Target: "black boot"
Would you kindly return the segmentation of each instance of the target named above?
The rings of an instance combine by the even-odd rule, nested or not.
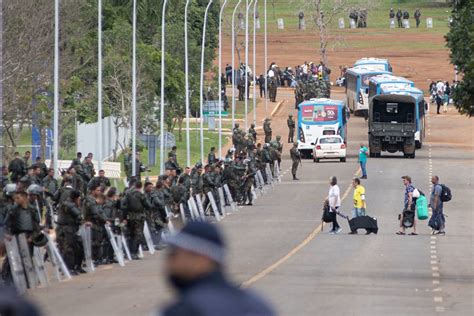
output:
[[[296,176],[296,174],[293,174],[293,180],[299,180]]]

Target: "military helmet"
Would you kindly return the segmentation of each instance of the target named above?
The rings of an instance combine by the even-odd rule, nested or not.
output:
[[[197,162],[195,165],[195,168],[198,169],[202,168],[203,166],[201,162]]]
[[[235,125],[235,128],[237,128],[241,125],[239,123],[235,123],[234,127]]]
[[[41,195],[43,191],[43,188],[40,186],[36,184],[31,184],[27,189],[27,194],[34,195]]]
[[[276,138],[276,140],[280,140],[281,139],[281,135],[277,135]]]
[[[34,246],[39,247],[45,247],[48,242],[48,240],[45,234],[41,232],[40,234],[33,238],[32,243],[33,241]]]
[[[15,193],[17,186],[16,184],[10,183],[3,188],[3,193],[7,196],[13,196],[14,192]]]
[[[293,115],[291,114],[289,114],[289,117],[293,117]]]

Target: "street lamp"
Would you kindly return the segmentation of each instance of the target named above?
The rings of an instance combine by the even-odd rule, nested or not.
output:
[[[133,0],[132,19],[132,136],[131,134],[132,140],[132,177],[136,176],[136,0]]]
[[[253,70],[254,68],[253,75],[253,123],[256,124],[256,20],[258,0],[255,0],[254,4],[253,13]]]
[[[97,90],[98,88],[98,134],[97,132],[98,140],[98,150],[97,154],[98,166],[99,170],[102,169],[103,142],[102,131],[102,0],[98,0],[98,85]]]
[[[219,158],[222,159],[222,109],[221,105],[222,99],[222,87],[221,76],[220,78],[222,71],[222,17],[224,9],[227,3],[227,0],[224,0],[224,1],[220,10],[219,17],[219,56],[218,65],[219,69],[218,73],[219,101],[219,129],[218,134],[219,134],[218,138]]]
[[[268,61],[267,57],[268,53],[267,46],[267,0],[264,0],[264,61],[265,81],[265,118],[267,115],[268,95],[268,80],[266,67],[268,66]]]
[[[164,174],[164,150],[165,152],[164,145],[164,120],[165,94],[164,90],[165,86],[165,23],[167,0],[164,0],[162,10],[162,23],[161,46],[161,87],[160,122],[160,174]]]
[[[248,71],[247,72],[248,66],[248,59],[249,30],[248,31],[249,25],[248,21],[249,17],[249,11],[251,4],[252,6],[253,1],[246,0],[246,7],[245,28],[245,98],[244,96],[245,104],[244,118],[245,120],[245,131],[248,131],[248,121],[247,117],[248,111]]]
[[[53,151],[54,149],[53,164],[54,171],[56,178],[59,174],[58,156],[59,154],[59,118],[59,0],[55,0],[55,17],[54,40],[54,113],[53,118],[54,140]]]
[[[204,99],[203,101],[204,71],[204,63],[205,45],[206,31],[208,12],[213,0],[210,0],[205,10],[204,20],[203,25],[202,44],[201,53],[201,71],[200,76],[201,74],[200,81],[200,143],[201,159],[201,163],[204,163],[204,143],[203,120],[203,107]]]
[[[190,118],[190,110],[189,87],[189,72],[188,49],[188,23],[187,19],[188,15],[188,8],[191,0],[187,0],[185,6],[184,28],[185,44],[185,101],[186,123],[186,155],[187,167],[191,166],[190,151],[190,126],[189,122]]]
[[[234,128],[235,124],[235,108],[236,104],[235,99],[235,15],[238,8],[241,3],[242,0],[239,0],[237,4],[234,9],[232,16],[232,52],[231,56],[232,62],[232,128]]]

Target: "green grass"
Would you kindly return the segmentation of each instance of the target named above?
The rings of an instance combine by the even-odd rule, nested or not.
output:
[[[434,1],[421,0],[407,1],[382,0],[372,1],[376,3],[376,7],[368,11],[368,29],[389,29],[389,24],[388,13],[391,6],[395,11],[400,7],[402,10],[407,9],[410,14],[411,31],[415,25],[413,14],[416,8],[420,8],[422,15],[420,28],[415,31],[422,32],[431,32],[445,34],[448,30],[448,18],[451,9],[447,6],[440,6],[434,5]],[[267,0],[267,10],[268,32],[277,34],[294,33],[298,26],[298,13],[303,10],[305,13],[306,30],[301,33],[310,33],[314,34],[316,30],[312,18],[312,12],[308,8],[309,0]],[[338,29],[338,19],[342,17],[345,21],[346,28],[349,27],[348,11],[350,7],[364,7],[364,1],[349,0],[346,12],[341,12],[335,19],[332,24],[333,29]],[[232,10],[235,8],[236,0],[229,2],[225,15],[229,26],[231,22]],[[264,18],[263,1],[259,1],[258,8],[262,27],[259,32],[263,33],[263,24]],[[434,27],[431,29],[426,29],[426,20],[427,16],[433,18]],[[284,18],[285,29],[280,31],[277,27],[277,19]],[[237,12],[245,12],[243,4]],[[326,12],[330,11],[329,5],[325,10]],[[333,3],[330,1],[325,1],[325,3]],[[271,3],[275,4],[274,10]],[[245,32],[241,31],[240,36]]]

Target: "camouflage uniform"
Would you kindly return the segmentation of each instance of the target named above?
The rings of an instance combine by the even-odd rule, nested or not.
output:
[[[70,270],[77,270],[81,269],[81,264],[84,256],[82,243],[80,238],[77,234],[82,218],[81,211],[74,202],[67,200],[59,204],[58,213],[58,217],[56,231],[56,240],[58,244],[58,247],[63,257],[65,263]]]
[[[292,160],[292,170],[293,180],[298,180],[298,178],[296,178],[296,174],[298,166],[298,165],[301,161],[301,155],[297,147],[297,146],[296,142],[293,147],[290,151],[290,155]]]
[[[265,135],[265,143],[270,143],[272,136],[272,132],[271,123],[270,119],[266,118],[264,122],[263,127]]]
[[[290,113],[288,120],[287,118],[287,125],[289,130],[288,139],[288,143],[292,143],[294,142],[294,138],[295,122],[293,119],[293,117]]]
[[[103,259],[103,245],[105,240],[105,236],[103,227],[107,220],[103,212],[102,206],[97,203],[95,199],[92,195],[88,195],[84,201],[83,210],[83,216],[85,221],[92,223],[91,232],[92,258],[95,260],[99,260]]]
[[[125,197],[127,214],[127,219],[128,229],[130,236],[130,252],[136,257],[138,250],[140,244],[143,239],[143,232],[144,222],[146,214],[145,213],[147,209],[151,209],[151,206],[143,193],[139,190],[135,188],[131,188],[127,193]]]

